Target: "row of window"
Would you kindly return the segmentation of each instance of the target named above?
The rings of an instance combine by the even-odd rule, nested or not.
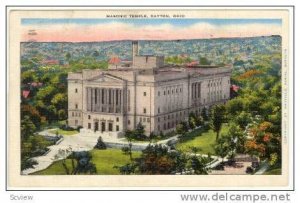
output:
[[[72,112],[72,117],[81,117],[81,113],[79,112]]]
[[[119,122],[119,117],[116,117],[116,122]],[[88,119],[91,119],[91,115],[88,115]]]
[[[95,122],[93,128],[92,127],[92,123],[88,123],[88,129],[92,129],[95,131],[99,131],[103,132],[107,131],[111,132],[114,131],[113,128],[113,123],[108,123],[108,128],[106,131],[106,126],[105,122],[101,122],[101,123],[96,122],[96,124]],[[120,131],[119,125],[116,125],[115,127],[115,131]]]

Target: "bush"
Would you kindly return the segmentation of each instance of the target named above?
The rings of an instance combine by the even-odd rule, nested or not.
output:
[[[97,143],[94,147],[96,149],[102,150],[107,148],[104,142],[103,141],[101,136],[99,136]]]
[[[24,170],[30,168],[34,168],[34,165],[36,165],[39,163],[37,161],[30,159],[25,159],[27,160],[22,160],[21,166],[21,170]]]
[[[254,172],[253,168],[249,166],[249,167],[246,168],[246,173],[248,174],[252,174]]]
[[[61,130],[70,131],[76,130],[76,129],[71,127],[67,125],[62,125],[59,127]],[[77,128],[78,128],[78,127],[77,126]]]

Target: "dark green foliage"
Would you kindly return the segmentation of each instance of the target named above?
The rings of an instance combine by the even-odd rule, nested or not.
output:
[[[97,141],[97,143],[94,147],[95,149],[99,149],[102,150],[107,148],[104,142],[103,141],[102,137],[100,135]]]
[[[201,113],[201,117],[202,117],[204,121],[208,121],[209,119],[207,111],[208,111],[207,108],[203,107],[205,108],[202,108]]]
[[[205,57],[199,57],[199,64],[202,65],[209,65],[212,63]]]
[[[190,163],[192,170],[193,168],[194,174],[201,175],[207,175],[208,173],[208,169],[206,167],[205,160],[201,160],[203,159],[202,157],[192,156],[190,160]]]
[[[218,140],[220,131],[223,123],[225,122],[225,106],[223,105],[216,105],[212,107],[210,117],[211,121],[211,125],[212,129],[216,132],[216,140]]]
[[[114,168],[117,168],[119,170],[120,174],[125,175],[127,175],[134,174],[137,166],[135,164],[129,163],[131,164],[127,164],[123,166],[114,166]]]
[[[33,168],[35,167],[33,166],[38,164],[38,162],[32,159],[22,159],[21,162],[21,169],[22,171],[26,169]]]
[[[64,168],[67,175],[86,174],[96,174],[97,172],[95,164],[91,162],[92,157],[90,153],[86,151],[82,151],[78,152],[72,152],[72,154],[67,158],[72,160],[72,168],[68,168],[68,167],[65,160],[64,159],[62,163]]]

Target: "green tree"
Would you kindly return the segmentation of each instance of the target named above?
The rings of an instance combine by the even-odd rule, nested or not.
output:
[[[243,111],[233,119],[239,126],[241,129],[245,130],[248,124],[252,122],[252,116],[251,114],[244,111]]]
[[[211,120],[211,126],[214,131],[215,133],[216,131],[216,140],[218,140],[220,131],[222,127],[222,124],[225,120],[225,106],[223,105],[216,105],[212,107],[211,112],[211,116],[210,114]]]
[[[51,102],[56,108],[57,109],[67,109],[67,95],[64,93],[58,93],[54,95],[51,101]]]
[[[28,115],[24,116],[24,119],[21,120],[21,134],[22,140],[26,140],[30,137],[29,136],[33,135],[33,134],[36,130],[36,126],[34,124],[30,119]]]
[[[123,147],[122,150],[124,154],[129,155],[131,161],[133,160],[132,157],[132,141],[134,137],[135,136],[133,131],[129,130],[126,130],[125,135],[124,135],[128,142],[128,147]]]
[[[207,114],[207,108],[205,107],[203,107],[201,111],[201,115],[204,121],[208,121],[209,119],[208,115]]]
[[[205,57],[200,57],[199,60],[199,64],[202,65],[209,65],[212,63]]]
[[[90,153],[86,151],[80,151],[78,152],[72,152],[72,154],[68,157],[69,161],[71,158],[71,164],[72,168],[69,168],[69,167],[66,162],[66,159],[63,160],[62,163],[63,166],[67,175],[86,174],[96,174],[97,172],[97,170],[95,164],[91,162],[92,157]]]

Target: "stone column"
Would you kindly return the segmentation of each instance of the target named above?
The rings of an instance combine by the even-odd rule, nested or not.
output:
[[[90,88],[87,87],[86,90],[86,105],[87,111],[88,111],[92,110],[90,108],[90,100],[89,102],[90,96]]]
[[[105,89],[106,95],[105,99],[106,105],[106,112],[108,112],[109,108],[109,89],[107,88]]]
[[[102,95],[103,97],[102,92],[102,88],[99,88],[99,112],[102,112]]]
[[[123,90],[120,90],[120,112],[123,113],[123,107],[124,109],[123,104]]]
[[[114,105],[113,112],[116,113],[117,102],[117,98],[118,94],[117,96],[118,92],[117,89],[114,89]]]

